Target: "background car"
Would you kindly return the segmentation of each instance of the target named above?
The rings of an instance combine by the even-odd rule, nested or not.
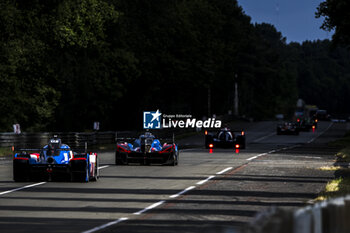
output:
[[[298,123],[294,122],[284,122],[277,125],[277,127],[276,132],[277,130],[277,135],[286,134],[288,134],[299,135],[300,127],[299,129]]]
[[[161,139],[157,139],[154,135],[149,132],[146,132],[137,138],[117,138],[117,142],[115,156],[115,165],[126,165],[130,163],[138,163],[146,165],[149,165],[153,163],[172,165],[173,166],[178,165],[179,159],[179,153],[177,144],[172,139],[172,142],[165,142],[161,145]],[[165,139],[165,141],[170,141],[169,139]]]
[[[245,133],[243,130],[239,131],[232,131],[228,128],[223,128],[215,133],[211,132],[205,131],[205,146],[207,149],[210,148],[218,148],[216,147],[223,148],[228,148],[245,149],[246,146]]]

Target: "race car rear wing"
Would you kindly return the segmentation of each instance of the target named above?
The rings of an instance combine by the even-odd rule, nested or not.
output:
[[[116,132],[115,142],[117,143],[126,142],[130,142],[135,140],[139,138],[131,137],[122,137],[118,138],[118,136]],[[159,138],[155,137],[155,139],[159,139],[157,140],[164,142],[168,142],[175,143],[175,137],[173,133],[172,138]]]
[[[228,130],[233,133],[238,133],[242,136],[245,136],[245,131],[243,130]],[[205,131],[205,135],[216,133],[220,131],[220,130],[213,132],[215,131],[210,131],[210,132],[206,130]]]

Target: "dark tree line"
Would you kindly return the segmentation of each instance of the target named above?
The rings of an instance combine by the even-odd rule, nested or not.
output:
[[[159,109],[165,113],[189,113],[199,118],[209,114],[224,114],[233,109],[234,81],[239,83],[240,114],[257,119],[271,118],[277,113],[292,114],[297,98],[303,98],[308,104],[315,104],[332,112],[349,112],[350,64],[349,52],[341,47],[332,48],[330,41],[307,41],[302,44],[295,43],[287,44],[282,34],[269,24],[253,24],[235,0],[75,0],[1,0],[0,5],[0,84],[2,93],[0,97],[0,130],[11,130],[12,123],[20,123],[24,131],[45,130],[70,131],[91,129],[93,121],[100,121],[102,129],[129,129],[142,127],[142,111]],[[210,105],[208,110],[208,93]]]

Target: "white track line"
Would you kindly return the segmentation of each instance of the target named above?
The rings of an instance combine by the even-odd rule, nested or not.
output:
[[[116,220],[100,226],[94,228],[83,232],[81,233],[90,233],[101,230],[102,229],[106,228],[112,225],[117,224],[123,221],[128,220],[128,218],[122,217],[124,218],[120,218]]]
[[[227,167],[229,168],[223,169],[222,171],[215,173],[218,175],[222,174],[232,169],[232,167]]]
[[[36,183],[29,185],[28,185],[21,187],[6,191],[0,193],[0,196],[3,195],[14,192],[25,189],[40,185],[42,185],[48,182],[39,182],[41,183]],[[109,167],[109,165],[104,166],[97,168],[99,169],[103,169]]]
[[[0,195],[2,195],[10,193],[21,190],[29,188],[40,185],[47,183],[45,182],[39,182],[41,183],[37,183],[29,185],[28,185],[14,189],[6,191],[0,193]]]
[[[311,143],[326,132],[334,123],[332,121],[331,124],[323,131],[315,137],[308,141],[307,144],[310,144]]]
[[[195,188],[195,186],[191,186],[182,191],[176,194],[169,196],[171,198],[176,198],[181,195]]]
[[[134,213],[134,215],[139,215],[147,211],[157,207],[158,206],[163,204],[164,203],[166,202],[164,201],[160,201],[158,202],[153,204],[145,208],[144,209]]]
[[[258,158],[258,156],[254,156],[252,157],[247,159],[248,161]]]
[[[268,154],[271,153],[275,152],[275,150],[272,150],[272,151],[265,153],[260,154],[247,159],[245,159],[249,161],[257,158]]]
[[[200,185],[201,185],[205,183],[211,179],[215,178],[215,176],[210,176],[204,180],[200,181],[195,184]]]

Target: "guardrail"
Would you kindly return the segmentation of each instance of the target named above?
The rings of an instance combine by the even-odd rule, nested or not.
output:
[[[63,143],[68,145],[72,148],[83,148],[87,141],[88,146],[95,145],[111,144],[115,142],[116,137],[120,138],[127,137],[138,137],[141,132],[131,131],[108,131],[104,132],[54,132],[24,133],[19,134],[9,133],[0,133],[0,147],[10,147],[14,146],[15,149],[26,148],[40,148],[45,145],[46,145],[49,139],[56,135],[61,138]],[[180,130],[160,130],[154,132],[158,137],[165,138],[172,138],[172,133],[178,133]],[[193,129],[188,129],[185,131],[193,131]]]
[[[23,133],[19,134],[9,133],[0,133],[0,147],[9,147],[13,146],[17,149],[22,148],[40,148],[44,145],[46,145],[49,139],[56,135],[63,140],[62,142],[74,148],[84,147],[86,141],[89,145],[106,144],[115,143],[115,138],[116,132],[109,131],[111,132],[93,132],[89,133],[71,132],[67,133],[63,132],[58,132],[50,133],[46,132],[38,133]],[[129,133],[127,132],[123,132],[120,134],[126,135]]]
[[[350,233],[350,194],[349,196],[333,199],[315,204],[313,205],[298,209],[294,211],[276,208],[272,207],[268,210],[257,215],[254,221],[250,223],[248,227],[242,233]]]

